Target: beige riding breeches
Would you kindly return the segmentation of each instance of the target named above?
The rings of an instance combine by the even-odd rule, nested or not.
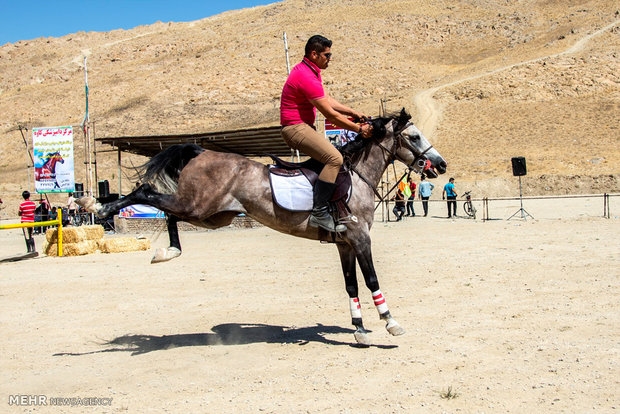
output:
[[[327,139],[306,123],[284,126],[280,132],[285,142],[292,148],[300,151],[325,165],[318,177],[320,180],[331,183],[335,182],[343,161],[342,155]]]

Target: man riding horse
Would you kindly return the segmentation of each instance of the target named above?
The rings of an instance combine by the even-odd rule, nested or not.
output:
[[[349,120],[347,115],[359,120],[367,118],[364,114],[338,102],[324,91],[322,83],[321,70],[327,68],[332,55],[331,51],[332,41],[320,35],[314,35],[306,42],[304,59],[292,69],[282,90],[280,112],[282,137],[287,144],[325,165],[314,188],[312,213],[308,223],[314,227],[320,227],[331,232],[343,232],[347,228],[342,224],[336,224],[329,213],[328,204],[336,188],[335,182],[343,161],[342,154],[323,137],[314,127],[317,109],[334,125],[357,132],[364,138],[370,138],[373,130],[369,124],[357,124]]]

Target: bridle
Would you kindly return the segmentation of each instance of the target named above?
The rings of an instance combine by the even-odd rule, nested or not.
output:
[[[394,132],[394,140],[392,149],[389,149],[382,144],[377,138],[372,138],[376,140],[377,144],[385,153],[389,154],[389,163],[397,159],[404,163],[404,161],[398,157],[397,152],[399,148],[403,147],[411,152],[414,156],[414,160],[407,166],[409,169],[421,174],[430,167],[427,163],[428,158],[424,155],[434,147],[431,145],[419,154],[416,155],[416,151],[403,136],[403,132],[411,125],[408,123],[399,130]],[[396,122],[396,120],[392,120],[392,122]]]
[[[391,163],[397,159],[404,163],[404,161],[398,157],[397,152],[400,147],[404,147],[414,154],[414,159],[408,166],[407,170],[391,189],[387,192],[385,196],[382,196],[367,178],[362,175],[351,163],[346,167],[357,174],[373,191],[380,201],[375,208],[375,210],[402,180],[406,176],[410,176],[412,171],[421,174],[426,170],[430,168],[430,162],[425,155],[428,151],[432,149],[434,145],[431,145],[419,154],[416,155],[415,150],[407,141],[404,137],[403,132],[410,126],[408,122],[404,127],[394,133],[394,140],[391,150],[382,144],[379,138],[375,137],[371,138],[375,141],[378,147],[382,149],[384,154],[388,153],[388,162]],[[397,122],[394,118],[391,122]]]

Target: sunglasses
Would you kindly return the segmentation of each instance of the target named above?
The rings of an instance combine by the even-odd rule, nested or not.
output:
[[[332,53],[324,53],[323,56],[325,56],[326,59],[330,60],[332,56]]]

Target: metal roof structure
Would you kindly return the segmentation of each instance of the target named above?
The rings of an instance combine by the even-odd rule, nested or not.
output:
[[[272,126],[268,127],[189,134],[162,135],[146,136],[104,137],[94,139],[98,142],[110,145],[120,151],[151,157],[172,145],[186,143],[194,143],[206,149],[215,151],[233,153],[251,157],[260,157],[269,154],[280,156],[286,156],[291,155],[291,150],[283,140],[280,134],[280,126]]]

